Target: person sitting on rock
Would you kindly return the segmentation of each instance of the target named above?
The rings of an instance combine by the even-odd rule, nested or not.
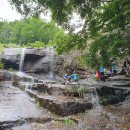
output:
[[[112,72],[112,76],[115,76],[117,72],[116,70],[116,66],[115,62],[112,62],[111,67]]]
[[[72,75],[74,82],[78,82],[78,75],[74,70],[74,73]]]
[[[70,83],[71,79],[71,75],[67,74],[66,75],[65,73],[64,78],[67,82],[68,83]]]

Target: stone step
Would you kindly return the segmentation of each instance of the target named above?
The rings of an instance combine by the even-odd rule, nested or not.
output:
[[[119,81],[121,82],[117,81],[112,81],[110,82],[106,82],[101,84],[101,86],[113,87],[113,88],[117,87],[124,88],[128,88],[129,90],[130,86],[130,81]]]
[[[130,81],[130,78],[123,75],[117,75],[113,77],[109,77],[109,80],[112,81]]]
[[[64,96],[56,96],[40,93],[36,91],[28,89],[28,90],[25,91],[32,97],[35,98],[37,102],[38,102],[41,107],[46,108],[50,111],[58,115],[63,116],[71,115],[79,112],[85,112],[86,109],[90,109],[93,108],[93,104],[89,102],[88,101],[81,98],[72,97]]]
[[[65,85],[61,84],[57,84],[59,83],[55,84],[49,83],[50,84],[42,83],[35,83],[30,87],[32,91],[33,90],[34,90],[38,92],[45,92],[51,95],[57,96],[62,95],[67,96],[82,97],[83,95],[84,94],[90,92],[91,92],[96,89],[95,87],[81,86],[83,85],[73,83]]]
[[[32,90],[35,90],[39,92],[47,92],[48,94],[57,95],[64,95],[66,90],[66,86],[61,84],[56,84],[48,83],[50,84],[42,83],[34,83],[31,87]]]
[[[130,78],[130,74],[129,74],[125,77]]]

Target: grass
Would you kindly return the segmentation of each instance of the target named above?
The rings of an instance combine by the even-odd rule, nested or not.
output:
[[[68,126],[70,126],[74,124],[74,121],[69,117],[65,117],[62,122],[64,124]]]
[[[88,89],[86,87],[82,86],[74,86],[68,85],[66,88],[66,92],[69,93],[79,93],[77,94],[81,97],[83,97],[83,94],[88,92]]]

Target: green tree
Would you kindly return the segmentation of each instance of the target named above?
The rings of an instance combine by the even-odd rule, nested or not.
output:
[[[129,33],[130,27],[130,1],[128,0],[104,0],[107,2],[103,2],[103,0],[54,0],[56,1],[50,0],[37,0],[39,1],[32,0],[28,1],[16,0],[10,0],[11,3],[16,7],[18,11],[26,14],[26,17],[29,13],[30,15],[31,8],[29,3],[31,2],[35,2],[37,6],[44,7],[44,9],[50,9],[50,10],[52,14],[52,19],[56,22],[63,27],[64,27],[71,30],[70,21],[72,14],[75,12],[80,15],[81,19],[85,20],[82,30],[79,34],[75,35],[72,34],[64,36],[60,35],[56,37],[58,38],[59,36],[59,40],[57,39],[53,40],[56,45],[59,46],[59,53],[64,52],[74,48],[78,46],[80,49],[80,45],[86,52],[86,56],[84,55],[86,61],[90,66],[95,67],[95,65],[97,65],[102,64],[106,66],[110,64],[110,59],[116,57],[120,57],[126,55],[130,55],[130,43]],[[80,38],[81,39],[80,42],[78,42]],[[92,41],[90,42],[87,41]]]
[[[8,22],[4,22],[4,24],[0,29],[0,42],[5,43],[10,43],[21,44],[21,45],[29,43],[35,43],[37,41],[45,43],[43,44],[48,44],[48,42],[52,41],[55,36],[61,29],[58,28],[54,22],[47,23],[42,20],[41,19],[32,17],[33,18],[30,18],[24,19],[20,21]]]
[[[81,37],[80,35],[72,34],[65,34],[60,32],[58,33],[57,34],[54,38],[52,42],[49,44],[56,46],[56,51],[57,49],[58,54],[60,54],[68,52],[73,49],[80,49],[80,50],[84,49],[86,42],[85,40],[87,39]]]

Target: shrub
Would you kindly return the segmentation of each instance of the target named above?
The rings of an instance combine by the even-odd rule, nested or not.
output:
[[[79,93],[77,94],[81,97],[83,97],[83,94],[88,92],[88,89],[86,87],[82,86],[74,86],[68,85],[66,88],[66,92],[69,93]]]
[[[0,62],[0,69],[3,69],[4,68],[4,64],[1,60]]]
[[[17,71],[15,69],[11,67],[12,68],[7,69],[10,71]]]
[[[38,41],[37,41],[33,43],[28,43],[24,45],[25,47],[34,48],[44,48],[45,47],[45,43]]]
[[[69,117],[65,117],[63,121],[62,122],[63,124],[68,125],[69,125],[69,126],[74,124],[74,121]]]

